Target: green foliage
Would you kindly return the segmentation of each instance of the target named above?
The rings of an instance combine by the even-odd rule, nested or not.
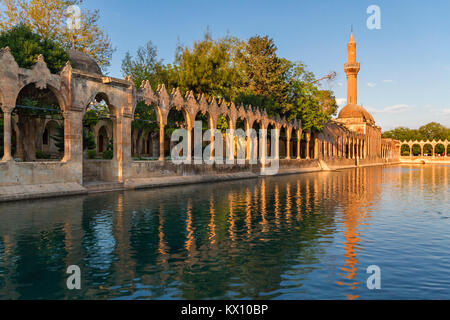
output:
[[[402,141],[406,141],[437,140],[450,140],[450,129],[436,122],[432,122],[422,126],[418,129],[411,129],[404,127],[399,127],[389,131],[383,132],[383,138],[389,138]]]
[[[111,150],[105,150],[102,154],[102,158],[108,160],[112,159],[113,157],[113,151]]]
[[[42,150],[36,150],[36,159],[50,159],[51,157],[50,153],[41,151]]]
[[[242,80],[243,87],[245,88],[241,94],[241,99],[246,95],[250,95],[250,101],[241,101],[246,104],[250,104],[256,95],[261,99],[257,105],[263,108],[266,108],[268,112],[273,114],[281,112],[281,106],[287,99],[290,71],[293,63],[277,56],[277,49],[273,40],[267,36],[253,36],[246,43],[238,47],[235,62],[238,67]]]
[[[156,88],[159,84],[168,82],[169,78],[169,69],[164,65],[162,60],[157,60],[157,50],[150,40],[145,47],[141,47],[137,50],[135,58],[128,51],[125,56],[125,57],[122,61],[122,74],[125,76],[131,75],[135,83],[135,86],[139,88],[143,80],[148,80],[153,88]]]
[[[159,131],[159,127],[157,122],[155,110],[153,106],[148,106],[143,102],[139,102],[135,108],[134,119],[135,119],[132,123],[132,129],[140,129],[149,128],[153,132]]]
[[[194,42],[192,49],[187,47],[178,46],[176,56],[175,67],[171,70],[177,74],[174,81],[182,92],[193,90],[192,91],[197,94],[203,93],[209,97],[224,98],[230,102],[236,97],[238,89],[240,86],[239,70],[235,67],[235,54],[239,43],[237,39],[228,36],[217,40],[213,40],[209,32],[206,32],[203,40]]]
[[[37,34],[32,32],[28,26],[22,24],[5,31],[0,34],[0,49],[7,46],[10,48],[11,52],[19,66],[25,68],[29,68],[37,62],[37,58],[39,54],[43,55],[48,67],[52,73],[58,73],[64,66],[69,59],[68,55],[60,45],[49,39],[43,39]]]
[[[73,47],[77,50],[81,51],[95,58],[100,66],[105,72],[110,63],[114,49],[108,36],[98,25],[100,17],[98,10],[89,10],[85,8],[81,8],[83,0],[0,0],[0,30],[8,30],[20,24],[24,24],[44,39],[51,39],[56,42],[65,49],[69,49]],[[72,6],[76,6],[81,9],[79,19],[75,21],[79,24],[79,28],[70,28],[73,22],[73,10],[67,10]]]
[[[89,149],[88,150],[96,149],[96,146],[94,134],[92,131],[89,131],[83,130],[83,150]]]
[[[436,122],[432,122],[422,126],[418,129],[411,129],[404,127],[399,127],[389,131],[384,132],[382,136],[384,138],[389,138],[401,141],[410,141],[445,140],[450,140],[450,129]],[[441,144],[437,144],[435,150],[436,154],[445,154],[446,152],[445,147]],[[413,155],[418,155],[422,152],[419,145],[414,145],[412,149]],[[432,149],[430,144],[425,145],[423,150],[424,154],[432,154]],[[409,147],[403,145],[402,150],[402,155],[409,156]]]
[[[111,139],[107,147],[107,151],[106,149],[102,154],[102,158],[105,159],[109,160],[113,158],[114,153],[113,152],[113,139]]]
[[[230,36],[214,40],[207,30],[203,40],[194,42],[192,49],[178,44],[174,65],[163,65],[161,60],[156,59],[156,49],[150,41],[145,48],[140,48],[134,59],[128,52],[122,63],[122,71],[125,76],[132,76],[138,86],[144,80],[149,80],[154,89],[158,83],[164,83],[169,91],[174,87],[179,87],[182,93],[191,90],[196,94],[204,93],[208,98],[214,97],[217,99],[224,98],[237,104],[251,105],[266,110],[270,116],[280,115],[292,119],[301,119],[305,130],[321,130],[326,122],[336,113],[337,107],[335,99],[331,91],[321,90],[312,82],[316,79],[313,74],[307,71],[305,65],[301,63],[294,63],[277,55],[277,48],[273,40],[267,36],[254,36],[245,42]],[[168,133],[174,128],[176,123],[180,124],[182,120],[169,115]],[[136,108],[139,119],[153,120],[153,115]],[[227,127],[226,122],[219,119],[218,128],[224,131]]]
[[[97,155],[97,153],[95,149],[88,149],[87,154],[88,159],[95,159]]]
[[[62,125],[58,125],[57,130],[57,132],[55,136],[51,136],[49,137],[55,141],[55,145],[58,149],[59,152],[62,153],[64,152],[64,126]]]

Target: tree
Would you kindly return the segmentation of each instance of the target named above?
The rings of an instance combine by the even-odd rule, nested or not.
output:
[[[288,120],[295,119],[301,119],[303,130],[321,131],[326,123],[330,120],[332,114],[334,114],[337,108],[335,100],[331,93],[326,93],[323,91],[318,90],[317,86],[313,84],[314,78],[314,74],[306,70],[306,66],[302,63],[295,63],[292,69],[292,74],[289,83],[287,98],[286,97],[287,102],[284,108],[283,112],[287,117]],[[325,102],[327,107],[323,107]]]
[[[66,50],[72,48],[76,49],[93,56],[104,71],[109,66],[114,49],[108,36],[99,26],[98,22],[100,18],[98,10],[91,11],[86,9],[80,9],[83,0],[0,0],[0,4],[4,9],[0,14],[0,30],[5,31],[21,24],[27,25],[33,32],[38,34],[45,40],[53,40],[60,44]]]
[[[191,90],[197,94],[203,93],[209,97],[224,98],[229,101],[233,101],[237,95],[237,91],[239,87],[239,76],[234,65],[234,55],[238,40],[229,36],[214,41],[207,30],[203,40],[194,42],[193,48],[183,47],[179,45],[177,50],[174,71],[178,74],[177,79],[178,85],[183,92]]]
[[[11,52],[19,66],[25,68],[29,68],[37,62],[37,57],[41,54],[43,55],[48,67],[52,73],[56,73],[60,71],[69,59],[69,57],[62,47],[57,43],[49,39],[43,39],[37,34],[32,32],[30,28],[23,23],[8,30],[4,31],[0,34],[0,47],[2,48],[7,46],[10,48]]]
[[[420,127],[418,130],[420,136],[427,140],[446,140],[446,139],[450,140],[450,129],[440,124],[435,122],[432,122]]]
[[[289,78],[289,71],[292,65],[288,60],[277,57],[277,49],[273,40],[267,36],[254,36],[247,41],[243,46],[238,47],[236,58],[236,63],[241,72],[244,87],[250,92],[262,97],[270,97],[272,101],[281,102],[286,98]]]
[[[157,51],[156,46],[153,45],[152,41],[148,41],[145,47],[141,47],[137,50],[136,57],[133,57],[128,51],[125,56],[125,57],[122,61],[121,71],[124,76],[131,76],[135,83],[136,87],[139,87],[144,80],[148,80],[153,88],[155,88],[160,84],[164,83],[167,87],[169,82],[168,68],[163,64],[163,60],[157,60]]]
[[[146,47],[139,48],[134,58],[128,52],[122,62],[122,71],[124,75],[133,77],[137,86],[144,80],[149,80],[154,89],[159,83],[164,83],[169,90],[175,87],[179,87],[182,93],[191,90],[196,94],[204,93],[207,97],[223,98],[238,104],[250,105],[266,110],[270,116],[284,115],[290,120],[297,118],[302,119],[304,129],[321,130],[325,124],[336,113],[337,107],[335,99],[331,91],[321,90],[314,84],[314,75],[306,70],[305,64],[295,63],[277,56],[277,49],[272,39],[267,36],[255,36],[245,42],[230,36],[214,40],[207,29],[203,40],[195,42],[192,48],[178,44],[174,64],[164,66],[162,60],[157,59],[157,51],[155,46],[149,41]],[[140,114],[145,108],[139,111],[137,107],[136,112],[140,119],[153,120],[144,113]],[[219,119],[218,124],[222,129],[226,129],[226,121]],[[176,118],[169,120],[175,123],[183,120]],[[171,128],[169,123],[166,132],[170,132]],[[134,127],[140,127],[137,123]]]
[[[402,141],[429,140],[450,140],[450,129],[436,122],[432,122],[422,126],[418,129],[411,129],[404,127],[399,127],[389,131],[383,132],[383,138],[389,138],[398,140]]]

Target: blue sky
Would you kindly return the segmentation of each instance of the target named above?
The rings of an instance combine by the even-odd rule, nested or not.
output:
[[[358,102],[372,113],[377,123],[385,130],[400,126],[416,128],[431,121],[436,121],[450,127],[450,1],[392,0],[385,1],[373,0],[267,1],[239,0],[218,1],[214,0],[172,0],[160,1],[86,0],[84,6],[91,9],[100,9],[101,25],[106,29],[116,49],[109,74],[116,77],[122,77],[120,70],[121,61],[127,51],[134,52],[150,39],[157,46],[158,56],[168,63],[173,61],[177,39],[189,47],[196,40],[201,39],[208,25],[215,39],[228,33],[245,40],[256,34],[268,35],[274,39],[281,56],[294,61],[303,61],[318,77],[334,70],[339,74],[333,83],[323,82],[323,88],[333,90],[339,102],[346,101],[346,81],[343,65],[347,58],[347,46],[351,25],[353,25],[357,47],[357,58],[361,65],[358,81]],[[368,5],[378,5],[381,10],[381,30],[369,30],[365,23],[369,16],[366,12]]]

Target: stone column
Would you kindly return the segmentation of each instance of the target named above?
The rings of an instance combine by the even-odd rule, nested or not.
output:
[[[3,110],[4,128],[4,151],[3,155],[2,162],[12,161],[13,160],[11,152],[11,145],[12,125],[12,121],[11,116],[13,108],[6,108]]]
[[[310,159],[310,152],[309,147],[311,135],[310,131],[308,131],[305,136],[306,140],[306,159]]]
[[[356,159],[359,159],[359,140],[357,139],[355,144],[356,148],[356,150],[355,155]]]
[[[291,159],[291,136],[292,128],[286,128],[286,159]]]
[[[267,149],[267,132],[264,124],[262,123],[260,127],[259,137],[258,146],[259,144],[260,157],[261,159],[260,160],[263,166],[264,167],[266,159]],[[262,133],[266,132],[265,133],[265,134]]]
[[[131,131],[132,115],[127,113],[123,113],[118,115],[115,125],[116,129],[115,131],[116,135],[113,137],[114,141],[114,152],[115,156],[113,160],[117,164],[115,175],[114,177],[116,181],[122,182],[126,179],[128,174],[128,170],[131,165]]]
[[[300,155],[301,149],[301,139],[302,131],[303,130],[299,129],[297,131],[297,159],[301,160],[301,153]]]
[[[160,120],[159,127],[159,161],[165,161],[165,153],[164,155],[165,149],[165,126],[163,122],[161,121]]]
[[[355,141],[356,143],[355,139],[352,139],[352,159],[356,159],[356,145]]]
[[[229,124],[230,128],[226,135],[226,162],[230,164],[235,162],[234,161],[234,155],[236,148],[235,134],[234,133],[235,128],[231,120],[230,119]]]
[[[211,132],[210,149],[210,160],[212,160],[214,159],[215,145],[215,138],[216,124],[211,123],[210,134]]]
[[[64,117],[64,148],[65,150],[64,155],[63,162],[67,162],[72,161],[80,163],[80,167],[83,160],[83,110],[84,108],[71,107],[73,108],[69,111],[65,111],[63,115]]]
[[[275,146],[274,155],[272,155],[272,158],[275,159],[279,159],[279,151],[280,133],[281,127],[277,126],[275,128]]]
[[[314,139],[314,159],[318,159],[319,157],[319,146],[318,139],[316,136]]]
[[[412,147],[413,146],[409,145],[410,153],[410,157],[413,157]]]
[[[188,125],[187,128],[187,151],[186,160],[187,162],[192,160],[192,140],[193,134],[192,136],[193,130],[193,129],[191,125]]]

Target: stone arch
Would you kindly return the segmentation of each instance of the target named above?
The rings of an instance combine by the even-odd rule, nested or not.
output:
[[[434,145],[431,141],[427,141],[423,143],[423,156],[431,156],[433,155]],[[416,144],[418,143],[413,143]]]
[[[204,153],[205,149],[208,145],[211,145],[210,149],[210,153],[207,157],[210,159],[213,159],[215,153],[213,145],[214,145],[214,140],[215,120],[209,109],[199,109],[195,111],[194,117],[194,126],[197,130],[197,123],[199,122],[201,123],[202,149],[201,148],[202,154],[197,156],[196,160],[203,160]],[[196,146],[196,141],[199,142],[198,138],[195,132],[192,138],[193,142],[192,154],[195,158]],[[207,136],[205,135],[208,130],[209,134],[209,138],[210,139],[206,140],[202,138]]]
[[[191,116],[186,108],[182,106],[178,106],[172,105],[168,110],[165,123],[166,127],[165,133],[166,135],[165,139],[164,152],[164,156],[170,156],[173,147],[179,143],[177,142],[171,142],[171,136],[174,130],[179,129],[186,129],[188,133],[188,150],[183,150],[187,152],[184,156],[190,159],[192,152],[192,129],[193,125]]]
[[[282,158],[286,158],[288,154],[287,150],[288,146],[288,128],[287,124],[283,124],[279,126],[280,133],[279,131],[279,157]]]
[[[155,154],[153,146],[157,145],[159,150],[159,143],[160,127],[165,125],[159,121],[161,121],[160,109],[153,103],[148,104],[144,101],[139,101],[133,109],[130,134],[131,134],[131,155],[134,159],[139,157],[139,160],[149,160],[142,157]]]
[[[51,154],[43,151],[43,134],[47,121],[53,119],[58,120],[64,123],[64,116],[65,102],[60,92],[54,86],[37,86],[37,82],[29,81],[23,85],[16,95],[14,108],[12,111],[12,121],[16,127],[16,145],[14,157],[21,160],[26,161],[46,160],[51,158]],[[60,134],[61,143],[64,144],[64,134]],[[54,156],[62,159],[64,155],[60,156]]]
[[[437,141],[434,147],[435,149],[435,156],[445,156],[446,154],[446,150],[444,142],[440,141]]]
[[[95,90],[90,96],[90,97],[86,102],[85,100],[83,114],[84,116],[88,108],[91,103],[95,102],[99,103],[103,101],[105,102],[108,108],[109,112],[111,116],[116,117],[118,116],[118,107],[114,105],[111,101],[111,99],[108,94],[101,90]]]
[[[40,86],[37,81],[33,80],[32,81],[28,81],[24,82],[21,86],[17,88],[17,89],[14,100],[16,103],[22,91],[26,88],[34,87],[38,90],[48,90],[52,92],[56,99],[60,109],[63,112],[67,110],[68,105],[64,93],[55,86],[47,82],[45,86]]]
[[[115,150],[117,149],[117,140],[115,136],[117,119],[120,115],[118,113],[118,108],[113,105],[109,96],[103,91],[95,91],[86,102],[86,103],[83,109],[83,134],[86,138],[87,144],[83,146],[85,158],[94,158],[99,155],[108,161],[116,158]],[[99,139],[100,131],[105,126],[106,134],[103,131],[102,139]],[[106,141],[105,135],[107,135],[108,141]],[[112,139],[112,149],[110,145]],[[98,146],[100,142],[103,146]]]

